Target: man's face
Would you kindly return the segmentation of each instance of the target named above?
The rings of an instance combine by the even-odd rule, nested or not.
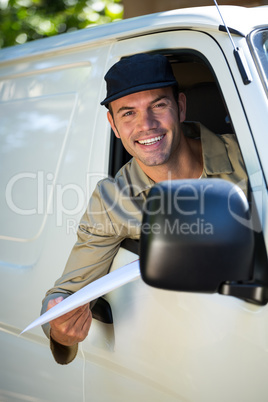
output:
[[[149,90],[132,94],[113,101],[111,104],[113,116],[108,111],[108,119],[117,137],[120,138],[125,148],[132,156],[136,158],[141,167],[146,166],[157,166],[172,163],[176,157],[177,151],[180,143],[181,131],[180,122],[184,121],[186,105],[184,94],[179,94],[179,103],[174,99],[172,87]]]

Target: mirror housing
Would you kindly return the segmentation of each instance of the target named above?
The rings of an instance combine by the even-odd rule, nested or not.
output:
[[[150,189],[144,208],[140,245],[140,266],[142,278],[148,285],[168,290],[211,293],[218,292],[222,284],[232,282],[249,281],[252,277],[254,249],[254,234],[250,224],[250,214],[248,202],[242,190],[237,186],[221,179],[177,180],[158,183]]]

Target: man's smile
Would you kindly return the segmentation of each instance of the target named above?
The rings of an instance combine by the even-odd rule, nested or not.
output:
[[[160,141],[164,138],[164,135],[159,135],[161,136],[157,136],[153,138],[141,140],[138,140],[137,142],[142,145],[152,145]]]

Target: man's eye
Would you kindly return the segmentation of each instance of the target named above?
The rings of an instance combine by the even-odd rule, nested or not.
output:
[[[161,108],[166,106],[166,103],[162,102],[163,103],[158,103],[153,107],[157,108]]]
[[[129,111],[125,113],[124,112],[123,117],[127,117],[132,115],[134,113],[131,111]]]

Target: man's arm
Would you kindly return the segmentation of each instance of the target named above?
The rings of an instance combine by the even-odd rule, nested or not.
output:
[[[56,282],[53,288],[48,291],[43,302],[42,313],[46,311],[49,306],[49,300],[62,296],[63,298],[67,297],[97,279],[108,273],[114,258],[118,251],[122,240],[128,237],[135,239],[139,238],[142,215],[142,210],[143,198],[138,191],[137,197],[132,195],[132,188],[128,183],[129,172],[127,170],[124,177],[120,174],[117,181],[106,179],[98,184],[89,202],[89,205],[80,222],[77,233],[77,241],[73,248],[66,265],[63,274]],[[72,332],[72,338],[69,337],[69,333],[66,328],[71,328],[69,316],[66,321],[63,325],[68,334],[66,344],[66,339],[62,342],[62,334],[59,335],[58,320],[56,323],[57,327],[52,328],[49,323],[44,325],[43,329],[47,336],[51,341],[51,349],[54,357],[57,362],[62,364],[66,364],[73,360],[77,351],[77,344],[68,347],[76,337],[80,338],[80,330]],[[87,312],[81,313],[78,312],[81,316],[78,321],[79,325],[84,319],[83,330],[89,328],[91,318],[85,318],[87,314],[91,317],[91,313]],[[93,302],[89,305],[93,307]],[[146,183],[146,191],[148,187]],[[77,322],[77,318],[73,321]]]
[[[117,236],[110,223],[110,219],[103,202],[104,197],[100,195],[97,187],[91,199],[89,207],[82,218],[77,233],[77,241],[73,248],[68,260],[62,276],[56,282],[53,288],[48,291],[44,300],[41,312],[41,315],[63,299],[69,296],[89,283],[94,281],[108,272],[114,257],[119,248],[122,238]],[[50,340],[50,346],[53,356],[58,363],[63,364],[68,364],[75,358],[78,348],[78,342],[84,340],[89,330],[92,320],[92,316],[89,305],[83,309],[82,307],[59,318],[47,324],[43,325],[43,329],[46,335]],[[92,301],[91,307],[95,304]]]

